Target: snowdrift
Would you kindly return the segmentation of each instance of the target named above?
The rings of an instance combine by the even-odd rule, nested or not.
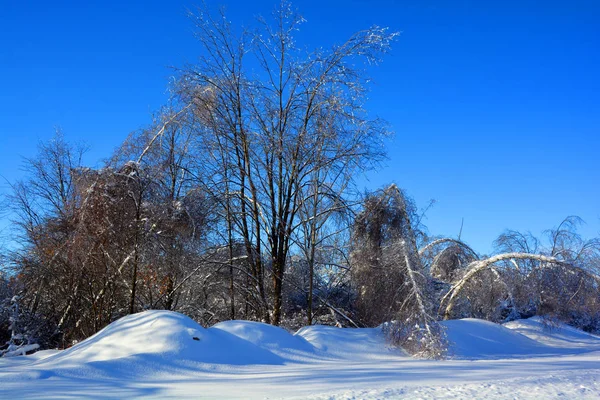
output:
[[[295,335],[301,336],[313,345],[317,350],[334,358],[350,360],[362,360],[384,358],[392,356],[398,357],[401,356],[407,357],[406,353],[400,349],[389,347],[380,328],[358,328],[360,329],[348,328],[342,329],[329,326],[314,325],[302,328]]]
[[[544,345],[504,326],[478,319],[464,319],[443,321],[449,343],[449,355],[454,358],[475,359],[513,358],[515,357],[548,354],[551,350]]]
[[[392,355],[404,355],[400,350],[388,347],[380,329],[342,329],[324,326],[312,326],[303,328],[294,335],[282,328],[263,323],[248,321],[225,321],[207,329],[182,314],[166,311],[146,311],[119,319],[91,337],[66,350],[57,353],[43,359],[48,362],[68,366],[85,363],[92,364],[131,360],[135,361],[136,368],[144,364],[176,367],[193,364],[248,365],[258,364],[279,365],[290,362],[301,362],[316,359],[361,359]]]
[[[63,351],[50,351],[42,356],[19,357],[21,364],[27,360],[31,363],[30,378],[48,378],[56,375],[69,376],[101,377],[126,376],[132,378],[160,373],[176,373],[218,369],[256,365],[278,365],[340,359],[362,360],[384,355],[401,356],[402,352],[387,347],[383,336],[378,329],[342,329],[320,326],[314,326],[301,329],[297,334],[292,334],[281,328],[262,323],[247,321],[226,321],[207,329],[182,314],[166,311],[146,311],[119,319],[89,338]]]
[[[163,364],[171,362],[195,362],[199,363],[240,365],[251,364],[281,364],[285,361],[271,352],[226,331],[219,329],[206,329],[182,314],[168,311],[148,311],[124,317],[114,322],[89,338],[58,354],[44,359],[53,363],[63,361],[88,363],[135,358],[137,362],[150,361],[159,361]]]
[[[587,352],[591,351],[600,350],[600,337],[577,329],[562,323],[555,323],[551,324],[545,323],[540,317],[534,317],[526,320],[519,320],[508,322],[504,326],[529,338],[545,345],[571,353]]]
[[[453,360],[435,361],[413,359],[400,350],[388,347],[380,329],[342,329],[325,326],[304,327],[294,334],[272,325],[246,321],[226,321],[207,329],[181,314],[165,311],[147,311],[120,319],[81,343],[62,351],[44,351],[28,356],[0,359],[0,398],[129,398],[133,397],[178,398],[255,398],[286,397],[305,398],[316,393],[325,393],[324,398],[364,398],[405,397],[409,398],[470,397],[505,398],[517,393],[553,398],[568,392],[573,397],[599,398],[600,388],[596,383],[599,370],[600,338],[565,326],[548,330],[539,319],[516,321],[503,325],[471,319],[442,322],[446,328]],[[534,376],[524,383],[523,376]],[[496,386],[498,379],[505,379],[501,385]],[[543,384],[544,392],[537,391]],[[563,381],[556,382],[556,375]]]
[[[29,378],[47,378],[55,375],[111,377],[116,376],[148,376],[158,373],[188,372],[192,374],[198,371],[258,365],[279,365],[328,361],[368,362],[382,360],[410,360],[405,352],[388,346],[379,328],[343,329],[325,326],[313,326],[302,328],[294,335],[281,328],[262,323],[246,321],[226,321],[206,329],[182,314],[166,311],[147,311],[125,317],[111,324],[93,336],[66,350],[42,352],[37,356],[20,357],[3,365],[30,365]],[[537,319],[514,321],[504,326],[476,319],[443,321],[450,344],[450,356],[455,359],[503,359],[545,356],[600,351],[600,338],[562,325],[550,331]]]
[[[321,356],[316,348],[311,343],[301,336],[291,334],[282,328],[263,323],[248,321],[228,321],[219,323],[208,329],[209,331],[213,330],[220,331],[233,335],[242,340],[259,347],[289,361],[298,361],[309,360],[313,358]]]
[[[497,359],[552,356],[596,351],[600,351],[600,337],[586,333],[564,324],[557,324],[553,327],[544,324],[540,318],[536,317],[530,319],[514,321],[501,325],[486,321],[475,319],[466,319],[445,321],[441,323],[446,327],[449,344],[450,357],[464,359]]]
[[[227,321],[212,326],[209,330],[216,329],[223,330],[251,343],[268,350],[280,356],[289,361],[300,361],[308,359],[333,359],[360,360],[394,356],[406,356],[405,352],[387,345],[381,330],[377,328],[343,329],[329,326],[315,325],[302,328],[293,335],[284,329],[270,325],[256,322],[244,321]]]

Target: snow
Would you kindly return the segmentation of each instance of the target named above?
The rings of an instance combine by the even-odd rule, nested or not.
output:
[[[387,345],[379,329],[345,329],[322,326],[304,327],[294,334],[280,328],[256,322],[227,321],[206,329],[181,314],[164,311],[147,311],[120,319],[88,339],[64,351],[42,351],[29,356],[0,359],[0,398],[123,398],[127,397],[162,398],[261,398],[365,399],[372,398],[600,398],[600,338],[562,325],[550,330],[538,319],[514,321],[503,326],[475,319],[468,319],[444,322],[451,345],[452,359],[443,361],[416,360]]]
[[[302,328],[295,334],[304,338],[324,354],[337,359],[353,361],[366,360],[371,360],[407,357],[406,353],[399,349],[395,348],[391,348],[385,343],[385,339],[380,329],[374,328],[350,329],[352,328],[344,329],[328,326],[321,326],[317,325]]]
[[[2,357],[10,357],[23,356],[30,352],[37,350],[40,346],[37,344],[29,344],[20,346],[9,344],[7,349],[3,352]]]
[[[600,351],[600,337],[579,330],[561,323],[557,323],[549,325],[544,323],[540,317],[534,317],[529,319],[513,321],[505,324],[506,327],[542,344],[552,347],[556,351],[569,353],[588,352],[592,350]]]
[[[189,318],[181,314],[165,311],[149,311],[128,316],[114,322],[96,334],[68,349],[42,360],[39,365],[51,365],[60,368],[67,366],[105,363],[136,364],[143,363],[160,368],[188,363],[244,365],[253,364],[283,364],[284,360],[263,348],[221,329],[205,329]]]
[[[530,357],[536,355],[552,354],[552,349],[543,344],[507,327],[486,321],[473,319],[443,321],[443,325],[447,328],[447,336],[450,343],[449,349],[450,357],[464,359],[497,359],[521,357]]]

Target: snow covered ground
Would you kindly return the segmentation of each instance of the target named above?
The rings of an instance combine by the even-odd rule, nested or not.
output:
[[[378,329],[342,329],[320,326],[305,327],[293,335],[280,328],[254,322],[230,321],[205,329],[183,315],[164,311],[149,311],[126,317],[112,324],[92,337],[65,351],[42,351],[31,356],[0,359],[0,398],[128,398],[132,397],[177,398],[270,398],[356,399],[379,398],[521,398],[525,399],[556,398],[600,398],[600,338],[565,326],[549,330],[537,319],[514,321],[503,326],[479,320],[469,319],[445,322],[451,345],[452,359],[443,361],[413,360],[398,349],[389,349]]]

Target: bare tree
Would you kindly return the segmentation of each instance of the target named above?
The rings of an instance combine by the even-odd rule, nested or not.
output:
[[[368,119],[362,104],[366,81],[365,74],[353,65],[359,57],[372,63],[378,61],[396,35],[378,27],[356,33],[346,42],[327,51],[318,50],[307,55],[296,47],[293,34],[304,20],[284,1],[275,13],[273,23],[261,19],[261,31],[256,33],[242,32],[237,39],[231,25],[224,16],[214,17],[204,11],[196,18],[198,30],[197,36],[205,51],[200,63],[183,71],[179,84],[182,104],[191,104],[194,115],[202,122],[199,131],[209,136],[206,147],[216,168],[213,189],[236,205],[236,215],[232,229],[246,245],[252,277],[257,286],[258,295],[265,307],[261,316],[278,325],[281,317],[283,277],[298,219],[303,190],[321,170],[365,169],[381,156],[380,138],[384,131],[379,121]],[[270,272],[272,304],[267,316],[267,298],[264,281],[266,271]],[[259,70],[253,73],[250,64]]]
[[[9,263],[19,275],[22,286],[20,310],[34,315],[41,312],[49,325],[54,324],[60,330],[61,315],[67,314],[73,309],[72,301],[81,286],[82,270],[80,265],[68,248],[74,241],[73,231],[76,224],[75,212],[77,203],[75,190],[76,182],[72,174],[73,170],[80,168],[84,148],[80,146],[73,146],[65,142],[59,130],[50,142],[38,145],[38,157],[25,160],[25,170],[27,178],[12,185],[12,192],[7,198],[7,203],[12,211],[13,225],[17,231],[15,237],[18,247],[8,255]]]

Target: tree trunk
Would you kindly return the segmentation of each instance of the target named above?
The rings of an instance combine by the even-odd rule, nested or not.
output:
[[[273,280],[274,298],[273,309],[271,317],[271,325],[279,326],[281,318],[282,306],[282,291],[283,273],[284,265],[285,261],[279,256],[274,259],[273,270]]]

